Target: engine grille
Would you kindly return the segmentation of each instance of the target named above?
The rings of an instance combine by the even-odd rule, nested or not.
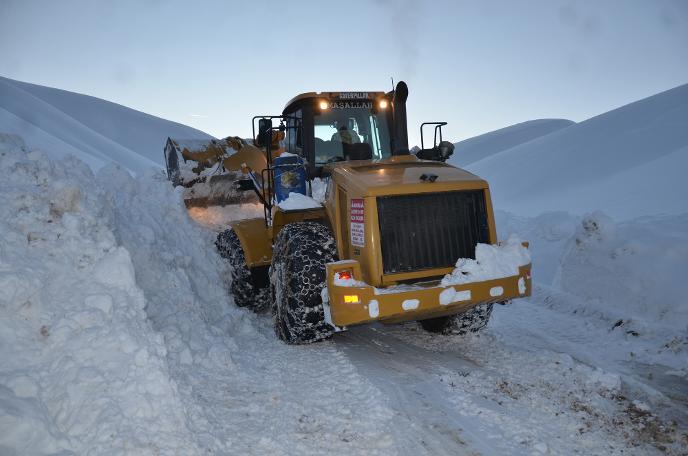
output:
[[[378,214],[380,229],[384,274],[416,271],[434,268],[453,267],[459,258],[475,258],[475,247],[477,243],[489,243],[489,235],[484,194],[482,190],[462,191],[381,197],[377,198]]]

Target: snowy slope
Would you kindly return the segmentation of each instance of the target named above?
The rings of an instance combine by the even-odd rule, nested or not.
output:
[[[688,85],[683,85],[592,118],[501,152],[471,164],[466,168],[489,181],[496,207],[522,214],[536,215],[544,210],[564,210],[580,214],[600,208],[616,218],[625,219],[637,216],[666,213],[677,214],[688,212],[688,184],[685,178],[685,170],[688,164]]]
[[[538,119],[520,123],[470,138],[455,144],[455,152],[448,162],[456,166],[463,167],[492,155],[575,124],[573,121],[564,119]]]
[[[53,156],[75,155],[96,169],[113,160],[131,171],[140,172],[150,166],[163,167],[162,149],[168,136],[186,138],[209,138],[210,136],[198,130],[93,97],[12,80],[0,77],[0,132],[20,134],[29,147],[43,150]]]

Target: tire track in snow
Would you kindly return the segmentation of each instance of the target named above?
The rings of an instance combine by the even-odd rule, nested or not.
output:
[[[595,366],[581,363],[565,351],[557,352],[547,348],[547,329],[554,325],[571,324],[571,316],[559,321],[531,301],[506,309],[499,306],[495,312],[498,316],[482,334],[465,338],[427,334],[414,324],[379,328],[376,335],[361,333],[357,338],[384,337],[387,346],[397,347],[399,370],[413,380],[390,376],[387,380],[398,382],[397,387],[405,391],[405,396],[411,398],[415,388],[421,388],[425,397],[435,398],[433,420],[443,419],[465,430],[461,435],[473,450],[488,454],[681,454],[688,435],[681,425],[661,417],[634,396],[635,390],[629,389],[618,374]],[[405,411],[416,421],[426,419],[428,415],[413,406],[412,399]],[[420,354],[409,357],[404,354],[404,343]],[[537,318],[543,326],[533,322],[533,312],[543,311]],[[541,331],[544,338],[537,343],[533,339]],[[529,335],[523,338],[511,325]],[[557,335],[564,337],[566,333],[560,330]]]
[[[473,433],[471,423],[458,421],[449,403],[445,400],[444,393],[434,383],[431,373],[441,368],[459,372],[469,372],[481,368],[473,362],[453,356],[430,352],[422,348],[407,343],[393,336],[381,325],[353,328],[347,332],[335,335],[336,342],[357,368],[385,394],[394,414],[394,436],[397,453],[403,455],[433,454],[443,455],[492,453],[480,443],[480,436]]]
[[[192,387],[189,400],[194,411],[191,415],[192,426],[197,422],[210,427],[206,432],[220,453],[239,454],[392,454],[392,437],[387,431],[391,414],[379,392],[362,376],[332,342],[301,346],[287,346],[280,342],[272,332],[270,319],[263,315],[246,315],[246,319],[257,331],[247,331],[233,338],[238,350],[232,352],[232,369],[206,367],[204,372],[189,372],[186,381]]]

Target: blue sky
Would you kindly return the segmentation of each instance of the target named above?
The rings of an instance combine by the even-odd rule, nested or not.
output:
[[[290,97],[304,91],[347,90],[389,90],[391,77],[409,83],[409,135],[412,144],[418,142],[417,126],[423,121],[448,120],[445,136],[455,141],[529,119],[558,117],[580,121],[613,108],[688,82],[688,2],[667,0],[569,1],[560,0],[488,1],[431,1],[393,0],[333,2],[318,1],[260,2],[143,0],[137,1],[58,1],[0,0],[0,76],[96,96],[207,131],[215,136],[250,135],[250,119],[254,114],[279,113]]]

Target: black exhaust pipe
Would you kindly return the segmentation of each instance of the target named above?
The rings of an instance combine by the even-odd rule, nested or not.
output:
[[[408,155],[409,152],[407,124],[406,103],[408,96],[408,87],[405,82],[401,81],[397,84],[392,96],[392,110],[393,128],[392,151],[392,155]]]

